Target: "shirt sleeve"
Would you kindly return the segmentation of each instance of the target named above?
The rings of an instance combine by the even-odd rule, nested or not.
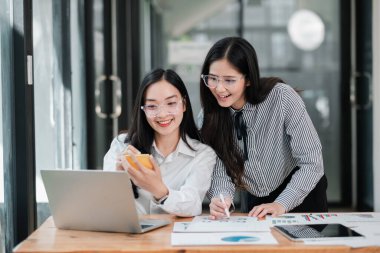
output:
[[[210,186],[212,173],[216,160],[216,154],[211,148],[207,146],[206,150],[202,151],[196,156],[197,161],[194,165],[184,184],[180,188],[179,190],[169,189],[168,197],[163,204],[158,206],[165,211],[183,217],[200,215],[202,212],[202,203],[206,193]],[[152,201],[153,206],[157,204]]]
[[[218,156],[216,163],[213,173],[212,177],[211,186],[207,194],[207,196],[210,200],[215,197],[219,197],[219,194],[223,194],[225,196],[229,196],[233,201],[234,197],[235,189],[235,185],[229,175],[227,174],[225,165],[224,164],[220,158]]]
[[[299,168],[299,170],[295,172],[290,181],[282,193],[277,198],[275,201],[283,205],[288,212],[302,203],[305,198],[314,188],[323,175],[324,174],[324,170],[322,154],[322,147],[318,135],[308,114],[301,98],[291,87],[287,86],[288,88],[283,90],[282,97],[282,103],[285,129],[286,133],[289,137],[292,155],[296,160],[296,164]]]
[[[126,134],[122,134],[113,139],[111,143],[110,148],[106,154],[105,155],[103,161],[103,170],[108,171],[115,171],[116,169],[116,164],[118,156],[122,154],[125,150],[127,146],[128,145],[124,143],[124,139],[126,138]]]

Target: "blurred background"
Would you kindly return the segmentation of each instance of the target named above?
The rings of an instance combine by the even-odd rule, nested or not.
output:
[[[322,142],[325,170],[328,180],[328,199],[331,210],[366,211],[380,210],[380,193],[373,181],[379,177],[380,163],[373,154],[379,149],[379,138],[372,124],[380,124],[375,112],[376,81],[373,63],[376,59],[374,46],[380,29],[374,21],[380,13],[378,0],[192,0],[60,0],[0,0],[0,83],[2,90],[0,101],[0,218],[0,252],[8,252],[44,221],[50,214],[48,202],[39,171],[43,169],[102,169],[103,159],[112,139],[122,130],[127,130],[134,100],[142,77],[153,68],[159,67],[175,69],[183,79],[188,89],[195,117],[201,109],[199,94],[200,69],[206,54],[213,43],[226,36],[242,36],[256,48],[262,76],[278,76],[295,88],[303,90],[301,95]],[[239,205],[239,195],[235,201]],[[207,198],[204,202],[207,209]]]

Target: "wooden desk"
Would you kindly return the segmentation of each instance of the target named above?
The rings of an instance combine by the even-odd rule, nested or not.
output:
[[[296,243],[288,240],[276,231],[271,231],[279,243],[278,245],[260,245],[216,246],[171,246],[171,235],[173,224],[142,234],[111,233],[65,230],[56,229],[52,217],[50,217],[35,231],[25,240],[13,249],[15,253],[48,252],[56,253],[59,252],[79,252],[83,253],[88,252],[166,252],[240,252],[263,252],[267,253],[278,252],[288,253],[299,252],[315,253],[320,252],[359,252],[363,253],[376,252],[380,252],[380,247],[372,247],[353,249],[346,246],[307,246],[302,243]],[[190,221],[192,218],[180,218],[170,215],[150,215],[151,218],[163,218],[181,222]]]

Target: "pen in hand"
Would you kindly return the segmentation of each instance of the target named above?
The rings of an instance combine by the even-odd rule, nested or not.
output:
[[[230,213],[228,209],[223,195],[221,193],[220,196],[219,196],[222,203],[226,206],[224,210],[227,217],[230,217]]]

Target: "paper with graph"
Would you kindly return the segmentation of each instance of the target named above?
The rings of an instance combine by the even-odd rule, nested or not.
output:
[[[262,232],[266,232],[270,231],[270,227],[268,221],[259,221],[256,217],[240,216],[232,216],[228,218],[216,220],[212,220],[207,216],[197,216],[190,222],[182,222],[184,223],[176,222],[174,225],[173,232],[256,232],[260,231]]]
[[[276,239],[272,236],[270,232],[225,232],[221,233],[172,233],[171,239],[171,243],[173,246],[192,245],[247,245],[262,244],[260,245],[269,244],[277,244]]]
[[[309,224],[332,223],[340,223],[348,226],[353,223],[367,223],[380,222],[380,213],[290,213],[276,217],[266,216],[266,220],[269,222],[270,226],[279,225],[286,225]]]

